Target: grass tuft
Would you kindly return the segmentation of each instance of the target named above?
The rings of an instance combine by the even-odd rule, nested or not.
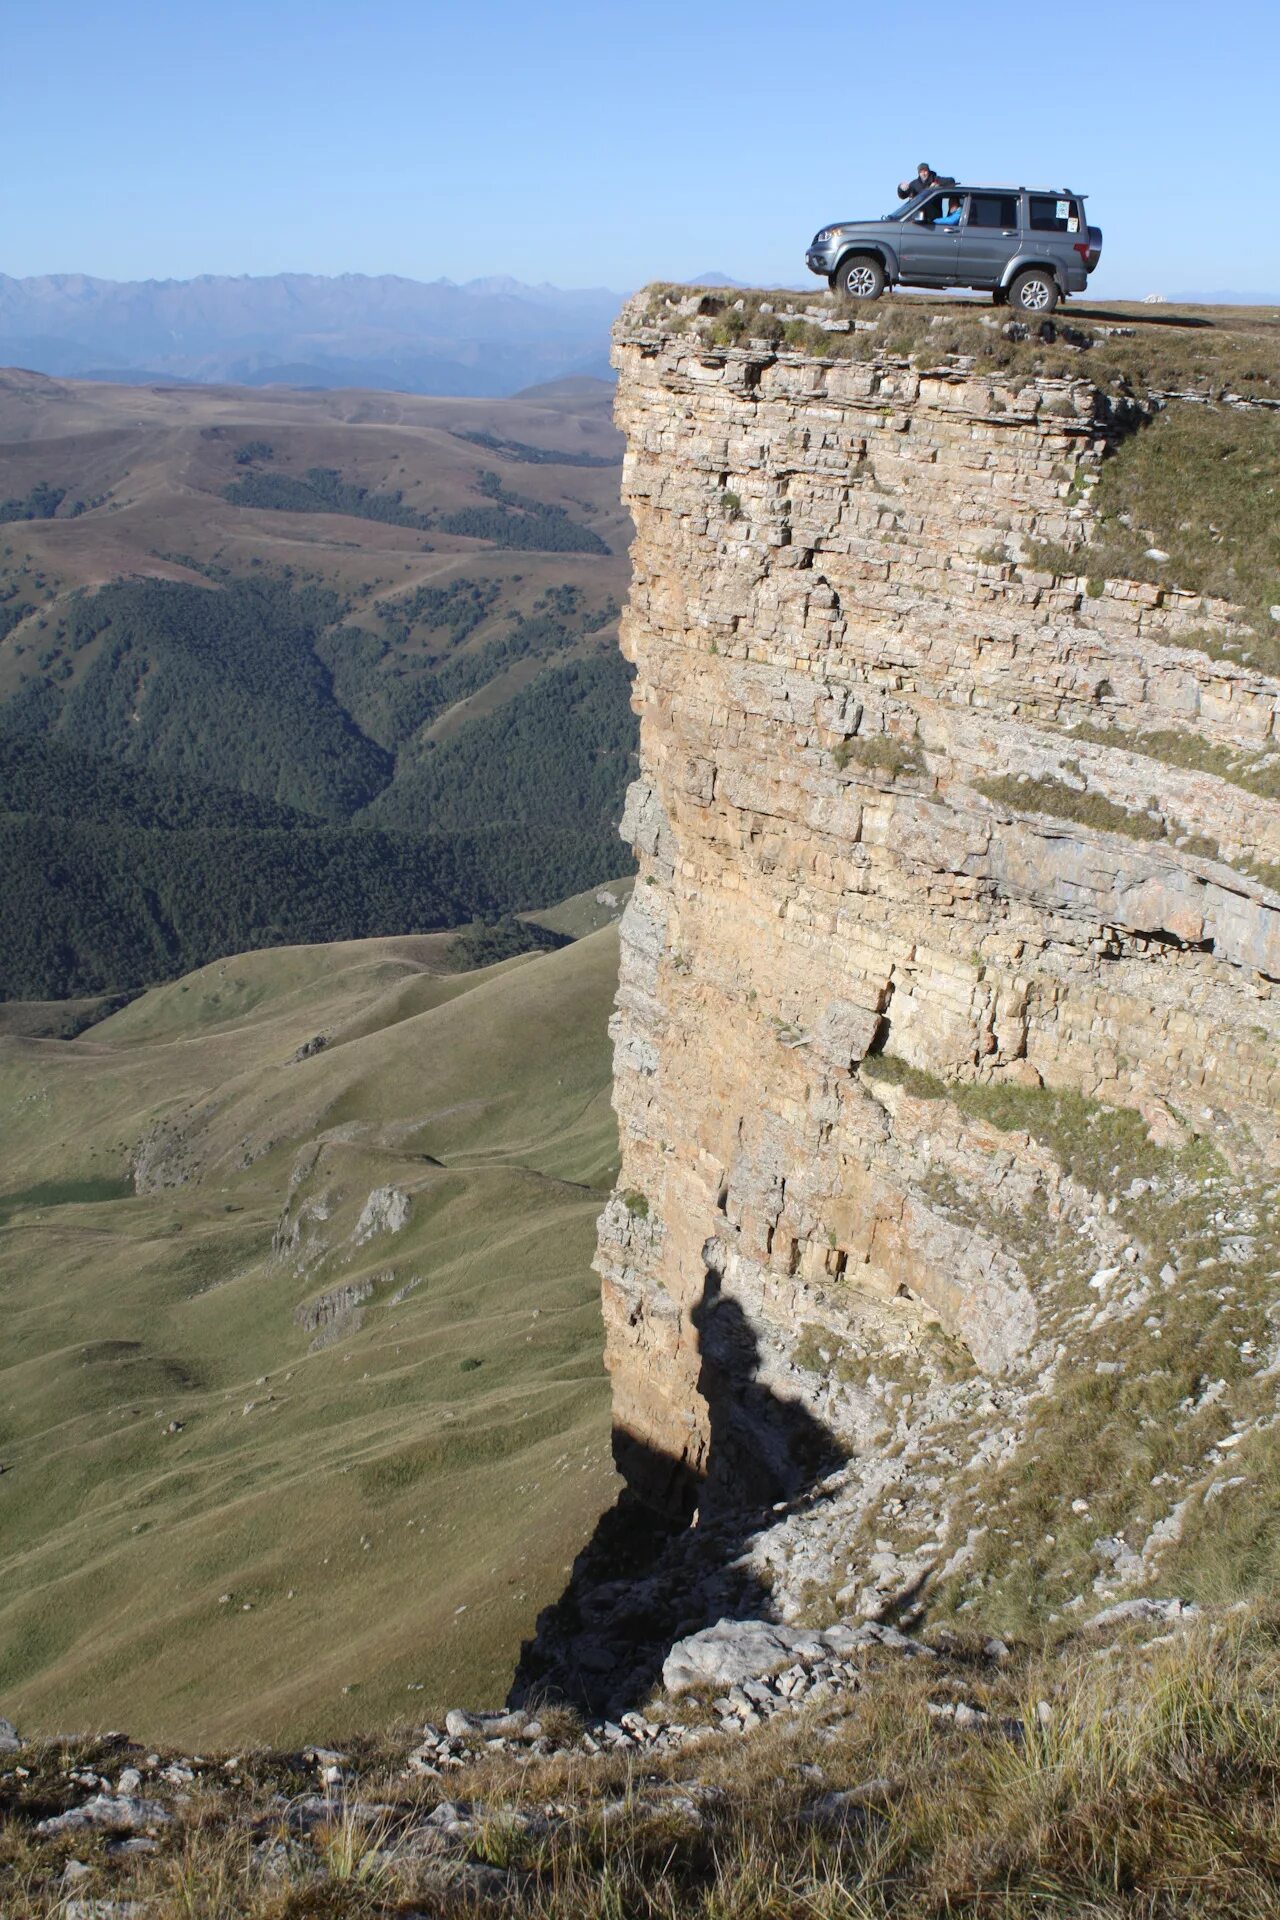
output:
[[[1167,828],[1163,819],[1148,812],[1139,813],[1123,807],[1097,792],[1077,789],[1055,779],[1022,779],[1011,776],[1000,776],[974,781],[975,789],[996,803],[1024,813],[1043,813],[1097,830],[1119,833],[1133,839],[1148,841],[1167,838]]]
[[[888,734],[877,734],[842,741],[832,750],[832,758],[838,769],[843,771],[852,763],[865,769],[883,772],[894,779],[924,773],[925,765],[921,750],[915,743],[899,740]]]
[[[1231,749],[1190,732],[1159,729],[1127,731],[1118,727],[1099,727],[1081,722],[1069,727],[1070,738],[1152,759],[1166,766],[1208,773],[1265,799],[1280,799],[1280,755]]]

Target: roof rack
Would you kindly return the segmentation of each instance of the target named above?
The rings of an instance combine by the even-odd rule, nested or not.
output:
[[[1063,187],[1028,186],[1011,183],[995,183],[957,182],[952,190],[959,192],[993,192],[1016,193],[1026,192],[1050,196],[1083,200],[1089,196],[1075,190]]]

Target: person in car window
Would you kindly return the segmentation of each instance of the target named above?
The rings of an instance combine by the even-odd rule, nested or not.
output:
[[[911,199],[922,193],[931,187],[955,184],[953,177],[937,175],[930,165],[922,162],[918,166],[916,176],[898,184],[897,192],[900,199]]]
[[[962,208],[962,202],[959,197],[953,196],[947,200],[944,211],[934,222],[935,228],[954,228],[959,225]]]

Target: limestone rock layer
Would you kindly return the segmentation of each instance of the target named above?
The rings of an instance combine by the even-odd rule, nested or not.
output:
[[[1001,1204],[1055,1211],[1057,1172],[1020,1140],[912,1095],[913,1078],[1068,1089],[1140,1113],[1154,1131],[1207,1127],[1223,1115],[1269,1155],[1279,1086],[1273,982],[1280,973],[1280,899],[1249,872],[1280,863],[1280,807],[1220,778],[1126,749],[1125,736],[1179,733],[1213,751],[1275,747],[1280,685],[1187,644],[1232,609],[1130,581],[1063,580],[1035,568],[1035,542],[1087,542],[1090,487],[1120,425],[1089,380],[834,360],[747,346],[718,349],[646,324],[636,304],[616,329],[617,418],[628,439],[623,491],[637,528],[622,645],[635,666],[642,766],[623,820],[641,869],[626,919],[614,1038],[623,1173],[600,1227],[599,1254],[619,1465],[655,1505],[692,1504],[706,1479],[760,1500],[788,1494],[818,1433],[851,1442],[831,1380],[797,1349],[801,1324],[869,1328],[890,1343],[939,1326],[994,1380],[1019,1364],[1038,1336],[1035,1292],[1001,1235],[958,1223],[937,1200],[947,1179],[965,1177]],[[1064,790],[1097,806],[1097,823],[1043,811],[1034,802]]]

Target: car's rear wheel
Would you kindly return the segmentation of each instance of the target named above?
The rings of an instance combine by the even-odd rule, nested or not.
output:
[[[1045,269],[1029,269],[1017,275],[1008,289],[1008,304],[1015,309],[1027,313],[1044,314],[1052,311],[1058,303],[1059,296],[1057,284],[1052,274]]]
[[[886,280],[883,266],[875,257],[867,255],[854,255],[842,261],[833,278],[833,287],[837,294],[859,302],[875,301],[884,291]]]

